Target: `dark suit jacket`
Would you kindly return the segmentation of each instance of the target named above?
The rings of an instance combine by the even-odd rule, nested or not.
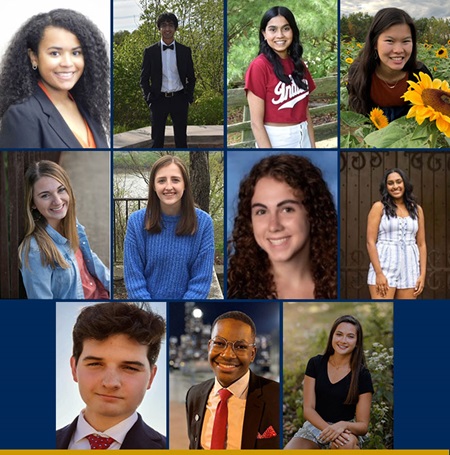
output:
[[[140,415],[138,413],[138,419],[128,432],[121,446],[121,449],[166,449],[167,447],[166,438],[155,430],[145,424]],[[78,416],[72,423],[56,431],[56,449],[67,449],[71,439],[72,435],[76,429]]]
[[[161,95],[162,75],[161,40],[159,42],[145,49],[142,66],[140,79],[140,83],[143,93],[145,101],[150,104],[154,101]],[[179,76],[184,88],[185,93],[189,102],[192,103],[195,84],[195,77],[191,49],[177,42],[176,43],[176,57]]]
[[[244,418],[241,449],[280,449],[280,388],[278,383],[254,374],[250,370],[250,378]],[[201,435],[207,401],[214,384],[214,378],[189,388],[186,398],[187,426],[190,443],[189,449],[201,449]],[[257,439],[258,432],[261,436],[271,425],[278,436],[269,438]]]
[[[0,148],[15,148],[24,149],[29,148],[82,149],[82,147],[59,112],[39,86],[34,94],[22,103],[11,105],[1,119],[0,136]],[[108,146],[105,134],[101,125],[94,121],[87,112],[78,104],[79,110],[87,122],[93,134],[97,148],[107,148]]]

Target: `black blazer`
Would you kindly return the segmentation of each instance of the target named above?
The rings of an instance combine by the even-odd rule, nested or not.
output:
[[[161,40],[159,42],[145,49],[142,66],[140,79],[140,83],[143,93],[145,101],[150,104],[160,96],[162,83],[162,68],[161,45]],[[176,57],[179,76],[184,88],[185,93],[189,102],[192,103],[195,84],[195,80],[194,67],[190,48],[181,44],[176,41]]]
[[[243,425],[241,449],[280,449],[280,388],[278,383],[254,374],[250,370],[250,378]],[[187,426],[190,443],[189,449],[201,449],[201,435],[208,397],[214,385],[214,378],[189,388],[186,397]],[[262,435],[270,426],[275,430],[277,436],[257,439],[258,434]]]
[[[68,148],[79,149],[83,148],[70,129],[59,112],[40,87],[38,86],[33,96],[18,104],[11,105],[1,119],[0,132],[0,148],[15,148],[24,149],[31,148],[35,149],[44,148],[66,149]],[[97,148],[107,148],[108,144],[102,126],[92,119],[88,113],[78,105],[80,112],[88,124],[93,134]]]
[[[141,416],[138,413],[138,419],[128,432],[121,446],[121,449],[167,449],[166,438],[155,430],[145,424]],[[71,439],[72,435],[76,429],[78,416],[72,423],[56,431],[56,449],[67,449]]]

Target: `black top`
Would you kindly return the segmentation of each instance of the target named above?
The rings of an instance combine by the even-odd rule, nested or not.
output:
[[[327,367],[329,356],[317,355],[309,360],[306,370],[306,375],[315,379],[315,386],[316,404],[315,409],[320,416],[326,421],[330,423],[334,423],[341,420],[348,421],[354,419],[356,410],[356,404],[349,405],[344,404],[350,387],[351,377],[352,373],[350,372],[342,379],[333,385],[329,379]],[[374,393],[370,372],[363,366],[360,371],[358,387],[360,395],[369,392]]]

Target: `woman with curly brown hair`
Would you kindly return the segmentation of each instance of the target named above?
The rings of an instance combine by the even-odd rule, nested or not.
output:
[[[322,172],[305,157],[291,154],[281,154],[266,157],[253,166],[248,176],[240,183],[238,208],[228,249],[229,255],[228,280],[228,298],[265,299],[269,298],[290,299],[337,298],[337,216],[333,198],[322,176]]]
[[[108,148],[110,113],[109,83],[110,69],[107,44],[99,28],[89,19],[81,13],[68,9],[56,9],[49,12],[34,15],[23,24],[13,37],[2,59],[0,70],[0,148],[51,148],[55,149]]]

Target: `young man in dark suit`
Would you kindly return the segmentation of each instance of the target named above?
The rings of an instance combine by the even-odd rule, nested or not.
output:
[[[143,422],[142,418],[136,411],[151,385],[156,373],[156,363],[165,329],[164,319],[151,311],[148,305],[143,304],[139,307],[133,303],[110,302],[84,307],[78,317],[73,330],[73,355],[70,362],[74,381],[78,383],[80,395],[87,406],[72,423],[56,432],[56,449],[167,449],[166,438]]]
[[[194,386],[187,391],[186,402],[188,435],[190,442],[190,449],[280,449],[279,429],[280,411],[280,392],[278,383],[254,374],[248,367],[255,360],[256,350],[255,344],[256,330],[253,320],[241,311],[230,311],[219,316],[212,325],[211,339],[208,344],[208,359],[215,376],[215,378]],[[225,401],[227,409],[225,423],[222,409]],[[227,391],[224,399],[223,390]],[[219,429],[223,424],[225,429]]]
[[[172,118],[176,148],[187,148],[187,129],[188,107],[193,101],[193,96],[195,84],[195,77],[191,49],[175,41],[174,36],[178,26],[178,19],[173,13],[163,13],[158,17],[157,26],[161,36],[161,41],[145,49],[141,72],[140,83],[145,100],[151,111],[153,148],[164,148],[165,127],[168,115]]]

